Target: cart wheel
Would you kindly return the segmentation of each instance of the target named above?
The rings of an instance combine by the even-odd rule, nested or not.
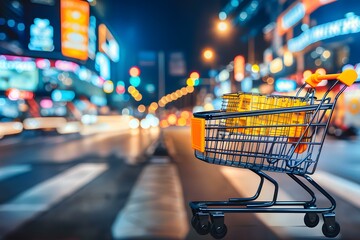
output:
[[[335,225],[328,225],[324,223],[322,227],[322,231],[325,236],[330,238],[334,238],[335,237],[339,234],[340,230],[340,225],[336,222],[335,221]]]
[[[319,216],[315,213],[306,213],[304,217],[304,222],[307,227],[312,228],[316,227],[318,225],[319,221]]]
[[[227,233],[227,228],[225,224],[218,226],[216,226],[213,224],[210,231],[211,236],[215,238],[216,239],[222,239]]]
[[[205,223],[207,224],[201,225],[201,224],[199,219],[195,216],[193,216],[191,222],[191,223],[193,227],[199,235],[205,235],[209,233],[210,231],[210,226],[211,226],[210,222]]]

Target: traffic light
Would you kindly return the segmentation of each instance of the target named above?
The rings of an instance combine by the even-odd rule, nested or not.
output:
[[[138,87],[140,85],[141,81],[140,77],[138,76],[134,76],[136,77],[130,77],[130,84],[135,87]]]
[[[141,84],[141,78],[139,77],[141,72],[140,73],[140,69],[137,67],[135,66],[130,68],[129,73],[131,77],[130,77],[129,81],[132,86],[137,87]]]
[[[193,72],[189,75],[191,76],[187,79],[187,82],[186,82],[188,86],[198,86],[200,82],[200,79],[199,81],[200,76],[198,72]]]
[[[122,81],[118,81],[117,84],[116,88],[116,92],[119,94],[124,94],[126,90],[125,87],[125,83]]]
[[[134,66],[135,67],[131,67],[129,71],[130,76],[133,77],[138,77],[140,74],[140,69],[138,67]]]

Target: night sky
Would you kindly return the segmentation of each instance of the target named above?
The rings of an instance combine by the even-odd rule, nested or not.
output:
[[[227,0],[184,0],[180,1],[170,0],[123,0],[119,1],[107,0],[97,0],[96,8],[99,14],[109,26],[115,37],[119,42],[128,62],[132,62],[138,51],[148,50],[149,51],[183,51],[187,59],[187,67],[188,72],[195,70],[202,72],[207,72],[211,67],[218,68],[229,63],[237,54],[247,54],[247,45],[246,40],[241,40],[241,36],[246,34],[246,29],[241,29],[238,25],[227,37],[216,35],[215,28],[215,24],[218,18],[218,14],[229,1]],[[201,55],[201,51],[206,47],[212,47],[217,53],[216,62],[211,66],[202,62]]]

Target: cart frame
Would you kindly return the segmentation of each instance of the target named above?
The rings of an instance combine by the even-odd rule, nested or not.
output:
[[[340,226],[335,220],[335,214],[336,202],[332,196],[309,176],[315,172],[331,117],[338,98],[357,78],[355,70],[345,70],[342,74],[321,75],[313,74],[298,91],[294,97],[298,97],[305,90],[305,98],[309,100],[310,105],[294,107],[247,111],[243,112],[228,112],[224,110],[193,113],[194,117],[205,122],[203,135],[204,139],[204,146],[195,149],[195,157],[208,163],[248,169],[259,176],[260,180],[257,190],[252,197],[242,198],[230,198],[226,201],[193,201],[189,203],[193,215],[191,223],[195,230],[202,235],[210,233],[213,237],[219,239],[224,237],[228,231],[224,221],[224,213],[238,213],[242,212],[261,213],[305,213],[304,222],[307,227],[312,228],[318,225],[319,221],[318,214],[322,214],[324,222],[321,230],[326,237],[336,237],[340,231]],[[270,124],[243,126],[236,126],[227,124],[226,119],[249,118],[277,114],[289,114],[305,112],[310,116],[305,123],[297,124],[279,124],[275,127],[302,127],[302,132],[294,141],[289,143],[284,140],[286,136],[280,137],[280,145],[284,146],[283,149],[278,150],[271,156],[273,149],[266,146],[273,146],[272,140],[277,141],[276,137],[248,135],[236,129],[258,128],[263,129],[274,127]],[[307,192],[310,198],[306,200],[294,201],[278,201],[279,183],[265,172],[265,171],[280,173],[285,173],[299,186]],[[332,85],[328,87],[322,98],[318,100],[314,97],[316,84],[325,79],[336,79]],[[267,201],[261,201],[257,200],[262,190],[265,179],[275,187],[272,197]],[[313,188],[330,202],[329,207],[316,207],[316,195]],[[332,101],[328,95],[337,86],[344,84]],[[306,144],[307,152],[299,154],[295,150],[302,144]],[[243,146],[239,151],[230,148],[235,146]],[[256,145],[257,152],[252,150],[251,144]],[[234,141],[241,145],[229,145]],[[330,114],[324,122],[325,113]],[[257,146],[261,144],[265,144],[264,149]],[[306,90],[307,85],[313,87]]]

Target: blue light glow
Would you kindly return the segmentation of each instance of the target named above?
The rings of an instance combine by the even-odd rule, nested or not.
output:
[[[239,5],[239,1],[237,0],[231,0],[231,5],[234,7],[238,7]]]
[[[282,28],[284,29],[288,29],[293,26],[305,16],[305,7],[303,3],[298,3],[285,14],[282,18]]]
[[[246,77],[246,79],[245,77],[241,83],[241,90],[244,92],[250,92],[253,87],[253,82],[252,78],[248,77]]]
[[[138,87],[140,85],[141,81],[140,77],[130,77],[130,84],[135,87]]]
[[[228,15],[224,12],[220,12],[219,15],[219,19],[222,20],[226,20],[227,16]]]
[[[288,49],[292,52],[298,52],[304,49],[308,46],[312,44],[320,41],[338,36],[355,33],[360,33],[360,17],[352,13],[346,14],[344,19],[337,20],[335,21],[320,25],[314,27],[305,31],[297,37],[294,38],[288,41]]]
[[[280,92],[288,92],[295,91],[297,86],[296,82],[294,80],[290,79],[282,78],[280,78],[275,81],[275,91]]]
[[[58,90],[54,90],[51,95],[52,100],[57,102],[59,101],[68,102],[72,101],[75,97],[75,93],[73,91],[67,90],[60,90],[56,89]]]

